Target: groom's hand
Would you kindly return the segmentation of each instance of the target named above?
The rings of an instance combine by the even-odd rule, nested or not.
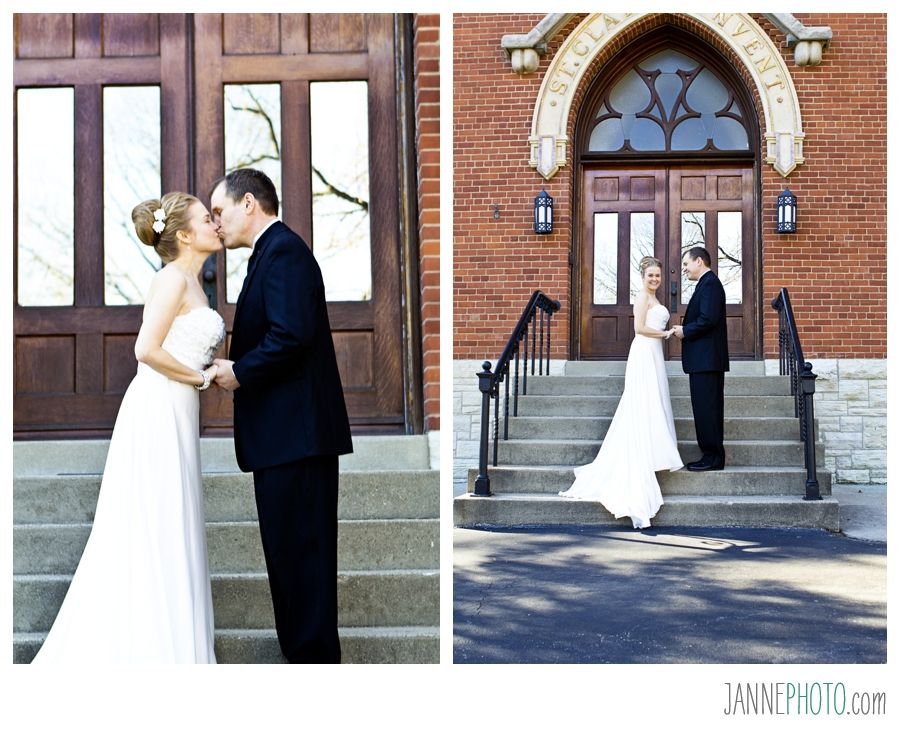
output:
[[[218,369],[214,383],[228,391],[235,391],[240,385],[235,376],[233,370],[233,361],[224,359],[215,359],[214,364],[218,366]]]
[[[683,339],[684,335],[683,334],[683,328],[681,325],[677,325],[673,327],[674,331],[674,336],[679,339]]]

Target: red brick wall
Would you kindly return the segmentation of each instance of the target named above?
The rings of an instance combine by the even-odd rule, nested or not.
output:
[[[563,174],[546,183],[528,164],[527,144],[534,104],[548,60],[543,58],[538,72],[522,78],[514,73],[499,40],[504,33],[528,33],[544,15],[454,14],[454,83],[453,106],[454,164],[453,229],[454,359],[482,358],[497,359],[533,289],[538,288],[561,302],[563,308],[554,318],[554,357],[566,357],[569,308],[568,236],[569,178]],[[538,237],[532,231],[533,199],[543,187],[555,199],[556,233]],[[495,220],[492,205],[500,205],[500,218]],[[551,44],[551,55],[558,47],[562,35]]]
[[[886,17],[882,15],[797,14],[806,25],[831,25],[834,38],[819,67],[796,67],[780,33],[760,16],[755,16],[782,51],[800,99],[807,162],[796,169],[785,182],[767,163],[762,165],[762,255],[764,356],[775,357],[777,318],[768,305],[781,286],[789,287],[807,357],[884,357],[886,353]],[[546,70],[564,37],[581,21],[581,15],[553,40],[536,73],[521,78],[513,72],[499,39],[506,33],[528,33],[543,15],[455,14],[454,18],[454,358],[497,358],[533,288],[540,288],[563,303],[554,321],[555,340],[552,357],[568,357],[571,278],[568,261],[572,237],[571,205],[573,186],[571,162],[547,183],[528,164],[528,139],[536,96]],[[799,199],[798,235],[782,236],[772,234],[775,199],[786,183]],[[555,233],[538,237],[531,231],[532,199],[543,187],[555,198]],[[606,58],[627,40],[661,23],[659,16],[640,23],[603,54]],[[683,17],[673,19],[679,26],[700,31],[696,23]],[[590,72],[575,98],[580,99],[593,76]],[[494,220],[491,205],[500,204],[500,220]],[[732,55],[721,42],[713,41],[728,57]],[[605,58],[597,58],[592,70],[600,68]]]
[[[773,299],[782,285],[789,288],[806,356],[836,358],[882,358],[886,356],[887,240],[886,147],[887,141],[886,16],[858,14],[796,14],[797,18],[807,26],[829,25],[834,37],[819,66],[798,68],[793,65],[793,53],[783,48],[798,93],[805,135],[804,152],[805,160],[786,181],[798,198],[798,234],[787,236],[772,235],[770,220],[764,229],[763,252],[764,264],[763,275],[764,301]],[[767,164],[763,177],[764,212],[771,212],[784,181]],[[777,352],[775,312],[765,318],[765,350],[768,357]],[[774,40],[783,40],[763,21]]]
[[[440,426],[439,393],[440,376],[439,353],[439,283],[440,263],[439,216],[440,210],[439,187],[439,14],[415,15],[414,22],[414,44],[416,135],[420,256],[420,285],[421,299],[424,408],[426,430],[437,430]]]

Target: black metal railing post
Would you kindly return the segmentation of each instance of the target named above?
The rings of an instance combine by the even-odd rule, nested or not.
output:
[[[539,376],[544,374],[543,368],[544,342],[544,326],[545,312],[542,307],[539,311],[540,320],[539,359]],[[549,373],[549,361],[548,363],[548,375]]]
[[[505,395],[504,404],[504,440],[508,440],[509,436],[510,398],[510,388],[509,365],[507,362],[504,372]]]
[[[489,360],[482,363],[482,372],[477,373],[479,389],[482,395],[481,422],[479,456],[479,473],[476,479],[474,492],[474,496],[491,496],[490,485],[490,479],[488,475],[488,433],[490,425],[490,399],[493,386],[493,375]]]
[[[816,469],[814,403],[815,382],[817,375],[813,373],[811,363],[805,362],[803,366],[803,371],[800,376],[802,387],[805,450],[805,459],[807,474],[805,500],[822,500],[818,483]]]
[[[531,375],[535,376],[535,362],[537,339],[537,335],[536,312],[536,308],[531,315],[532,336],[531,349]]]
[[[547,359],[547,374],[550,375],[550,369],[549,365],[550,359],[550,353],[551,349],[550,345],[551,327],[552,317],[548,311],[547,324],[547,347],[546,351]]]
[[[518,404],[519,382],[519,347],[517,341],[515,351],[515,366],[514,389],[514,416],[518,416]]]
[[[496,466],[498,461],[499,431],[499,402],[500,398],[499,387],[499,383],[496,378],[496,374],[502,376],[502,369],[498,366],[493,383],[493,389],[491,395],[495,400],[494,407],[493,436],[493,465]]]
[[[815,382],[818,376],[812,372],[812,364],[804,359],[796,323],[787,288],[782,288],[777,296],[771,303],[778,313],[779,319],[778,341],[779,345],[779,374],[789,378],[791,393],[794,398],[795,414],[799,422],[801,440],[804,445],[804,459],[806,471],[806,483],[804,500],[821,500],[820,488],[817,478],[814,406]]]
[[[526,323],[522,339],[524,340],[523,353],[523,387],[522,389],[523,395],[527,395],[528,373],[528,327]]]

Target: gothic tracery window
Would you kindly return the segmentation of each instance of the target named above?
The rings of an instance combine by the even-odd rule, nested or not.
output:
[[[735,95],[708,65],[674,49],[667,49],[655,53],[630,67],[603,95],[593,116],[587,139],[586,152],[658,152],[745,151],[749,150],[749,140],[745,124],[745,114]]]

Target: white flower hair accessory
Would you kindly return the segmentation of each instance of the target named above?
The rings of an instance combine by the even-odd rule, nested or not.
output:
[[[165,227],[166,214],[162,207],[153,212],[155,221],[152,226],[153,230],[158,234],[162,233]]]

